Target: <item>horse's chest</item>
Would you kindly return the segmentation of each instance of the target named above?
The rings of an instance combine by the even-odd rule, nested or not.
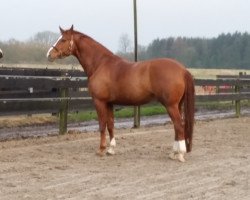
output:
[[[107,82],[102,81],[101,83],[101,81],[97,81],[93,80],[94,81],[89,82],[88,89],[89,87],[89,91],[92,97],[95,98],[106,100],[108,100],[110,97],[112,93],[111,91],[110,93],[110,88],[107,83]]]

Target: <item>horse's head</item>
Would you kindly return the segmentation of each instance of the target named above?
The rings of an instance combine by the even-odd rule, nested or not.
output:
[[[0,58],[4,57],[3,56],[3,53],[1,49],[0,50]]]
[[[72,55],[73,45],[74,44],[73,39],[73,24],[69,30],[63,30],[60,26],[59,28],[61,32],[61,36],[60,36],[55,44],[48,50],[47,55],[48,60],[52,62],[53,61],[56,59],[61,59],[69,56]]]

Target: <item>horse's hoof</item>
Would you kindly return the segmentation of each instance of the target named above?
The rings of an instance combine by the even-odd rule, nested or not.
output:
[[[179,153],[173,152],[169,154],[169,158],[173,160],[179,160],[181,162],[185,162],[184,154],[183,153]]]
[[[107,155],[111,155],[111,156],[115,154],[115,152],[113,148],[109,148],[107,152]]]
[[[177,159],[176,154],[177,153],[172,152],[169,154],[169,158],[173,160],[176,160]]]
[[[97,156],[103,157],[105,155],[105,151],[103,150],[98,150],[96,153]]]
[[[115,153],[114,148],[115,150],[116,145],[116,141],[115,138],[113,138],[110,143],[110,146],[107,152],[107,155],[114,155]]]
[[[181,162],[185,162],[186,161],[184,157],[184,154],[180,153],[178,155],[178,160]]]

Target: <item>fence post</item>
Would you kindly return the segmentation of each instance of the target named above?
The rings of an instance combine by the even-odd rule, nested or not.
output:
[[[240,117],[240,109],[241,111],[240,99],[237,99],[235,102],[235,109],[236,117]],[[235,93],[238,94],[240,93],[239,79],[238,79],[236,84],[235,87]]]
[[[133,0],[134,19],[134,61],[137,62],[138,58],[138,41],[137,24],[137,1],[135,0]],[[140,126],[140,106],[134,106],[134,128],[139,128]]]
[[[60,104],[59,122],[59,134],[63,134],[67,133],[67,124],[68,108],[68,100],[66,99],[61,99]],[[68,97],[68,88],[61,88],[60,91],[60,97],[62,98],[64,98]]]

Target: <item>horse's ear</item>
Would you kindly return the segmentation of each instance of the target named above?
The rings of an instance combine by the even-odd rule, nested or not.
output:
[[[59,28],[62,35],[64,32],[65,32],[59,25]]]
[[[70,31],[73,31],[74,28],[73,23],[70,29]]]

